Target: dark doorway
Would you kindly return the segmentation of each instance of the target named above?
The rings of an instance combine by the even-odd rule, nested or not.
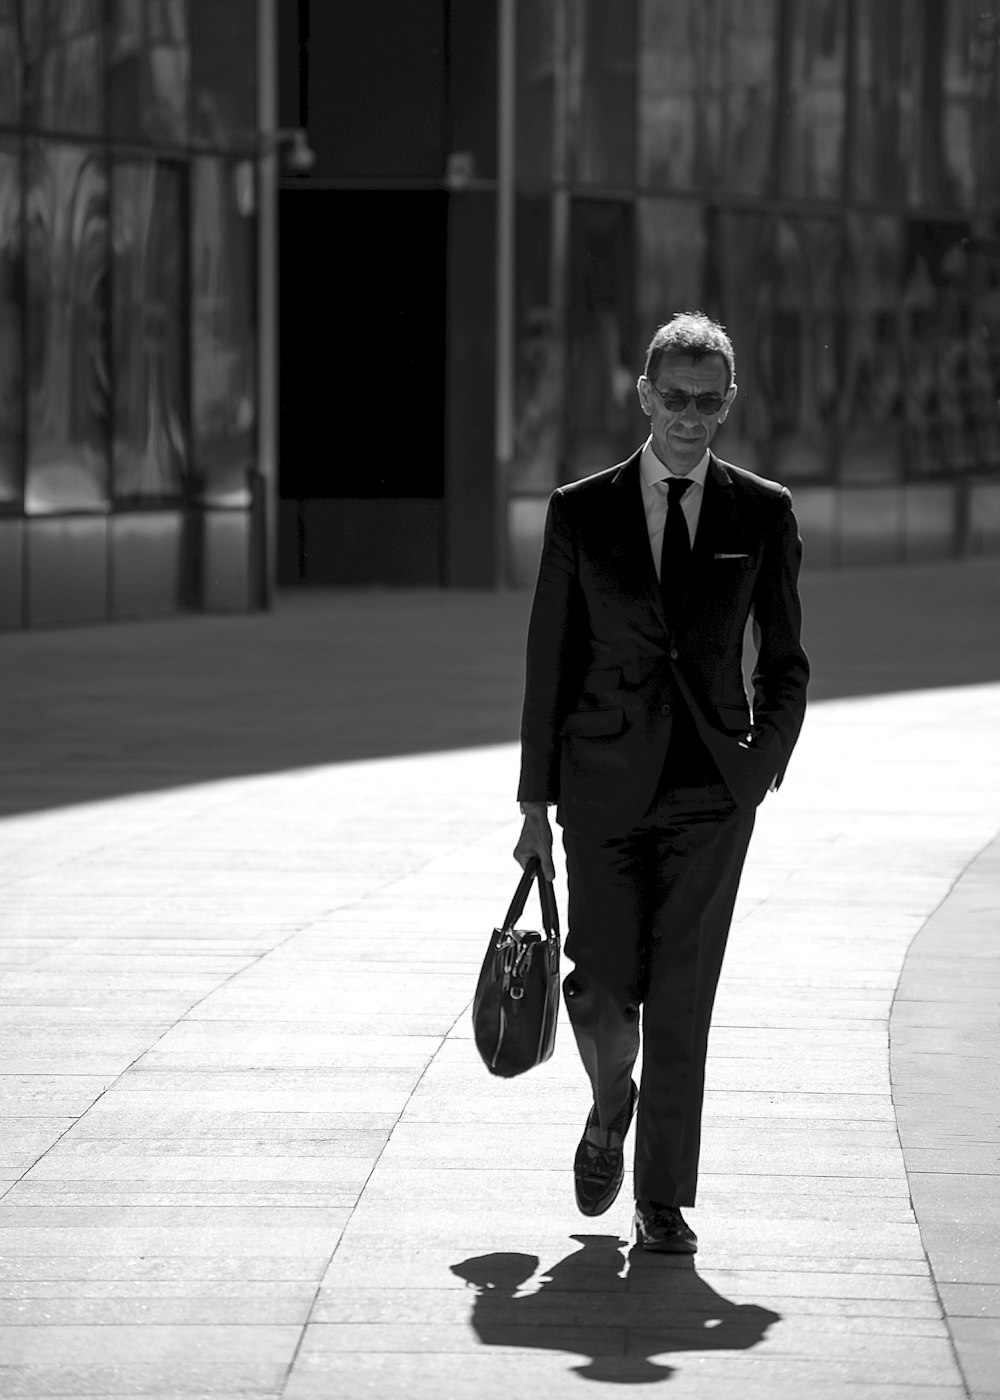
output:
[[[279,196],[280,286],[280,495],[282,502],[280,580],[324,583],[439,581],[437,525],[444,488],[445,304],[447,196],[442,191],[332,190],[285,187]]]

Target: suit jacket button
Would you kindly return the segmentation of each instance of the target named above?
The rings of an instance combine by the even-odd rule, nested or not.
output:
[[[678,648],[672,648],[669,652],[669,656],[671,660],[678,660],[680,655]]]
[[[671,713],[671,706],[668,702],[660,706],[660,711],[661,716],[669,716]]]

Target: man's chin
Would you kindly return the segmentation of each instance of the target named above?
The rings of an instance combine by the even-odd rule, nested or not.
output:
[[[697,465],[704,453],[704,446],[700,441],[688,445],[672,444],[669,464],[673,470],[686,474]]]

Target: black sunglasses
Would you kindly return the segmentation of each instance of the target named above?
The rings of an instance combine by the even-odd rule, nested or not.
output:
[[[665,408],[672,413],[683,413],[693,399],[698,413],[703,416],[713,416],[720,412],[726,401],[726,396],[721,396],[716,393],[688,394],[677,389],[660,390],[650,382],[649,386],[660,398]]]

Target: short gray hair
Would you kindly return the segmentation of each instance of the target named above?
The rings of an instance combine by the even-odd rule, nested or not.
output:
[[[735,381],[735,356],[732,343],[724,327],[700,311],[677,312],[672,318],[657,329],[647,349],[644,373],[651,381],[658,371],[662,357],[674,355],[684,356],[696,361],[710,355],[719,355],[726,364],[728,377],[727,390]]]

